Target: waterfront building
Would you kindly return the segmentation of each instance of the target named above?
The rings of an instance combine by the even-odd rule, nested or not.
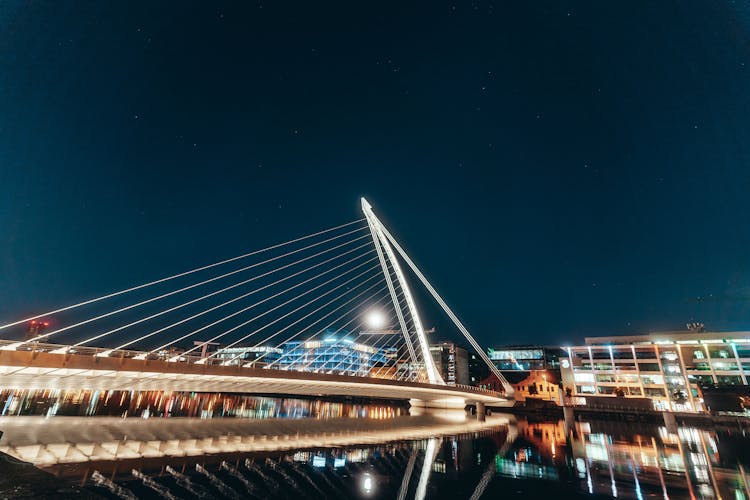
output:
[[[703,391],[715,387],[725,388],[736,385],[739,393],[748,385],[748,373],[750,369],[750,332],[704,332],[689,331],[652,333],[646,335],[585,338],[585,345],[565,348],[567,355],[559,359],[564,390],[583,405],[587,396],[605,396],[627,398],[650,398],[655,410],[663,410],[700,412],[708,409],[704,402]]]
[[[449,385],[469,385],[470,381],[469,376],[469,357],[466,349],[456,345],[454,342],[442,342],[442,343],[430,345],[429,349],[436,367],[444,381]]]
[[[277,364],[283,370],[310,371],[318,372],[367,376],[375,366],[383,366],[388,362],[387,349],[377,348],[368,345],[357,343],[344,332],[334,332],[330,331],[320,340],[296,341],[285,342]]]
[[[536,346],[509,346],[494,349],[489,347],[487,351],[489,358],[493,363],[501,372],[510,371],[555,370],[559,369],[559,356],[565,355],[565,351],[558,347]]]
[[[559,359],[561,355],[565,355],[565,351],[558,347],[526,345],[528,346],[508,346],[496,348],[488,348],[487,352],[490,359],[515,390],[514,397],[516,401],[523,402],[527,399],[550,401],[561,405],[562,396],[559,389]],[[500,381],[493,375],[489,375],[480,382],[480,387],[497,390],[501,387]]]
[[[514,387],[514,399],[518,402],[524,402],[528,399],[543,401],[548,401],[558,405],[562,404],[563,396],[559,386],[560,375],[558,371],[552,370],[533,370],[528,372],[516,371],[504,373],[504,377]],[[500,392],[504,390],[501,382],[493,373],[479,383],[479,387]]]
[[[528,399],[534,399],[553,402],[558,405],[562,404],[562,392],[559,387],[560,375],[559,371],[555,370],[532,370],[527,377],[514,384],[514,396],[517,401],[525,401]]]

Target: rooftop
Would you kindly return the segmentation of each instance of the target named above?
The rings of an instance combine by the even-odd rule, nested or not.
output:
[[[699,343],[702,341],[714,341],[710,343],[727,342],[735,342],[750,343],[750,331],[715,332],[681,331],[668,331],[664,332],[654,332],[640,335],[624,336],[615,336],[585,337],[585,345],[645,344],[664,343]]]

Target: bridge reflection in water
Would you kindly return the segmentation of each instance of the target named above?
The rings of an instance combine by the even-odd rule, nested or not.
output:
[[[674,434],[659,426],[602,422],[578,422],[570,429],[562,422],[534,422],[496,414],[485,423],[455,413],[381,419],[361,418],[305,419],[153,419],[16,417],[0,419],[0,425],[7,430],[0,450],[30,461],[55,474],[78,481],[108,498],[235,497],[278,498],[429,498],[559,497],[678,498],[750,498],[745,470],[750,463],[750,439],[741,432],[681,428]]]
[[[512,442],[508,416],[495,416],[482,423],[462,412],[443,412],[392,418],[274,419],[150,419],[94,417],[16,417],[0,419],[0,426],[6,431],[0,451],[34,463],[60,476],[78,479],[107,496],[123,498],[178,497],[260,498],[300,496],[310,498],[351,498],[360,493],[365,496],[397,493],[400,498],[426,498],[432,472],[444,473],[450,468],[477,460],[491,465],[494,453]],[[481,436],[499,440],[478,455],[464,447],[459,457],[456,439],[473,440]],[[442,454],[444,438],[455,443],[449,450],[453,466],[448,467]],[[346,471],[347,479],[334,477]]]

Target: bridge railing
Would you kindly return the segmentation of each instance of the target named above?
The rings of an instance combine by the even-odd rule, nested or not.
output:
[[[487,394],[498,395],[502,396],[504,394],[499,392],[479,387],[466,385],[462,384],[456,384],[455,387],[459,388],[464,391],[477,393],[482,394]]]
[[[17,348],[17,350],[35,352],[60,353],[61,350],[66,349],[65,354],[71,354],[88,356],[105,355],[111,358],[136,358],[142,356],[149,360],[160,360],[165,361],[170,358],[175,358],[174,362],[196,362],[204,358],[200,356],[188,355],[183,355],[177,352],[167,351],[163,353],[150,353],[145,351],[129,350],[114,350],[105,348],[84,346],[78,346],[74,347],[58,344],[35,342],[31,342]],[[207,364],[222,364],[223,359],[209,358],[206,361]],[[16,343],[16,341],[0,340],[0,347]]]

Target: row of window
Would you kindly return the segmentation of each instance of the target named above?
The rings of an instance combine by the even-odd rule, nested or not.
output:
[[[683,358],[687,361],[693,359],[699,360],[708,358],[715,359],[735,359],[734,349],[728,346],[708,347],[708,356],[705,348],[697,348],[693,346],[687,347],[681,346]],[[611,353],[608,349],[596,349],[589,352],[588,350],[578,349],[573,353],[574,357],[583,360],[591,359],[596,360],[608,360],[612,359],[619,360],[623,359],[628,360],[634,359],[632,350],[627,348],[623,349],[612,349]],[[656,350],[635,350],[635,359],[657,359]],[[666,359],[677,358],[677,351],[672,347],[660,350],[661,357]],[[745,346],[741,347],[736,347],[737,357],[743,359],[750,359],[750,347]]]
[[[707,361],[702,362],[685,363],[685,370],[710,371],[712,367],[716,371],[738,371],[741,367],[743,371],[750,372],[750,363],[742,363],[738,365],[736,362],[728,361]],[[636,370],[636,363],[630,363],[595,363],[583,362],[580,367],[585,370],[602,370],[606,371],[619,370]],[[638,369],[643,372],[661,372],[660,368],[658,363],[648,363],[638,362]],[[679,365],[663,364],[663,370],[668,373],[677,373],[681,371]]]
[[[521,385],[521,384],[514,386],[515,390],[523,392],[528,391],[530,395],[547,392],[550,393],[557,392],[559,386],[553,385],[549,385],[533,383],[528,385]]]

